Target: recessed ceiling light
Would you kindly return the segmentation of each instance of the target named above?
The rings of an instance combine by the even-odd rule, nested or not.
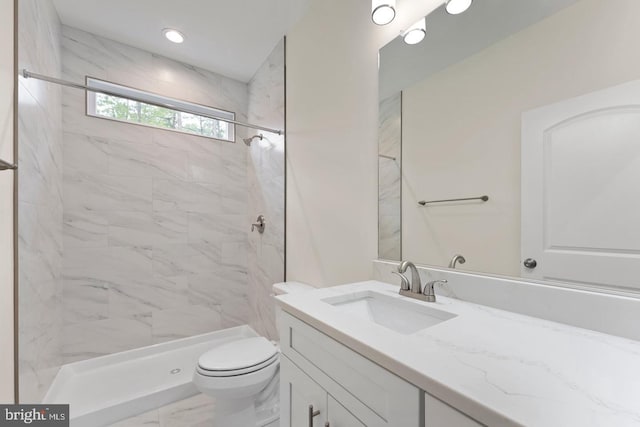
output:
[[[183,43],[185,39],[184,35],[180,32],[174,29],[168,28],[167,28],[162,31],[162,33],[166,39],[167,38],[170,41],[178,44]]]
[[[447,0],[446,5],[446,10],[449,14],[456,15],[464,12],[472,5],[472,0]]]
[[[396,13],[395,10],[396,0],[372,0],[372,19],[375,24],[380,25],[386,25],[393,21]]]
[[[402,35],[405,43],[412,45],[420,43],[424,39],[426,35],[426,18],[422,18],[406,30]]]

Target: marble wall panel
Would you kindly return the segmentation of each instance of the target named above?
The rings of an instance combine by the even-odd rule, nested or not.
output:
[[[264,135],[264,140],[254,139],[250,148],[247,161],[249,220],[253,223],[259,214],[264,215],[267,223],[264,234],[249,233],[248,270],[252,316],[251,325],[260,333],[273,339],[277,339],[273,299],[271,295],[271,284],[284,281],[284,253],[285,205],[284,201],[285,141],[284,136],[266,132],[258,132]],[[249,83],[249,120],[276,129],[285,129],[285,100],[284,96],[285,78],[285,44],[283,39],[274,49]]]
[[[399,93],[380,102],[379,109],[379,154],[387,157],[379,156],[379,188],[378,211],[378,257],[382,259],[401,260],[401,128],[402,94]]]
[[[63,150],[61,124],[61,87],[40,81],[20,78],[19,82],[18,105],[19,120],[18,131],[19,148],[17,153],[20,165],[18,216],[19,258],[19,376],[20,402],[40,402],[62,362],[62,306],[63,284],[62,266],[63,250]],[[19,0],[19,9],[19,68],[58,77],[61,73],[60,22],[52,3],[35,0]]]
[[[86,116],[84,92],[32,80],[20,80],[20,160],[26,179],[20,179],[21,379],[24,400],[39,401],[61,364],[248,323],[266,336],[276,337],[270,284],[284,280],[284,137],[264,132],[265,139],[247,148],[243,143],[232,143]],[[20,66],[40,73],[80,82],[90,76],[236,112],[237,120],[258,122],[266,126],[284,129],[284,42],[277,46],[249,84],[229,79],[223,76],[68,27],[61,26],[51,2],[21,0]],[[268,217],[268,228],[264,235],[248,232],[258,213]],[[181,410],[165,412],[165,419],[181,422]],[[236,142],[253,131],[236,128]]]
[[[67,88],[63,92],[64,166],[64,359],[69,362],[189,336],[249,322],[251,318],[246,254],[248,220],[247,149],[245,145],[86,116],[84,93]],[[81,82],[89,76],[235,112],[238,120],[247,120],[248,84],[68,27],[62,27],[62,66],[64,78]],[[244,133],[238,129],[238,142]]]

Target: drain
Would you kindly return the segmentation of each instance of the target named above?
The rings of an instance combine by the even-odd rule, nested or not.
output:
[[[179,368],[174,368],[176,369],[172,369],[169,373],[172,375],[173,375],[177,374],[181,372],[181,369]]]

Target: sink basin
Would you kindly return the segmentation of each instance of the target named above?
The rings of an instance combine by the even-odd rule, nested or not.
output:
[[[354,293],[327,298],[322,300],[343,312],[377,324],[402,334],[412,334],[455,317],[456,315],[404,299],[371,291],[362,291]]]

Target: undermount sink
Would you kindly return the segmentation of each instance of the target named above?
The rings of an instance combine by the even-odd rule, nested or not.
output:
[[[456,315],[397,297],[371,291],[362,291],[323,299],[322,301],[331,305],[343,312],[377,324],[402,334],[412,334],[456,317]]]

